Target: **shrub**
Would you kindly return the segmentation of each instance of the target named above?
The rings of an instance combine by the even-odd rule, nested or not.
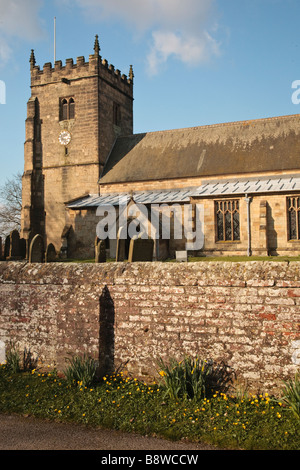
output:
[[[64,373],[68,382],[71,384],[78,384],[87,387],[91,386],[95,380],[98,366],[98,362],[84,354],[84,357],[76,356],[72,357],[74,358],[68,359],[70,362],[70,366],[65,369]]]
[[[289,381],[283,383],[285,384],[285,385],[283,389],[283,401],[290,406],[294,414],[300,419],[300,371],[295,375],[294,379],[290,379]]]

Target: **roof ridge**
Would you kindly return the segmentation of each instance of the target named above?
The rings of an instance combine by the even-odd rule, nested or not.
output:
[[[253,119],[237,121],[233,121],[221,123],[209,124],[197,126],[193,126],[180,128],[160,130],[154,131],[142,132],[120,136],[119,135],[118,140],[122,138],[131,138],[140,136],[145,135],[151,135],[165,133],[178,132],[188,130],[194,130],[210,128],[223,127],[236,126],[242,124],[246,126],[257,122],[261,123],[265,121],[266,122],[291,119],[300,119],[300,114],[294,114],[292,115],[288,115],[274,116],[262,118]]]

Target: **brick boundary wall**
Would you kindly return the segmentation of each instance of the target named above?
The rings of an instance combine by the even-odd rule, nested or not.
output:
[[[156,359],[161,356],[166,360],[171,357],[182,359],[185,354],[226,363],[235,370],[238,382],[248,386],[249,390],[274,392],[282,386],[282,380],[292,377],[299,368],[300,358],[300,262],[256,262],[236,263],[220,262],[176,263],[131,263],[75,264],[70,263],[32,264],[21,262],[0,262],[0,344],[7,346],[10,340],[16,341],[21,349],[26,347],[38,354],[42,364],[56,366],[60,371],[66,367],[66,357],[86,353],[100,360],[103,373],[124,364],[129,372],[136,377],[150,379],[157,374]]]

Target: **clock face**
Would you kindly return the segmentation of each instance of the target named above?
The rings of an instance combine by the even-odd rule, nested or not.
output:
[[[68,145],[70,143],[71,139],[71,134],[67,131],[62,131],[59,135],[59,142],[63,145]]]

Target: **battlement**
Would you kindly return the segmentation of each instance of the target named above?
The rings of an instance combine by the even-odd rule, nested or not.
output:
[[[84,56],[78,56],[75,63],[72,57],[65,60],[65,66],[60,59],[54,62],[54,67],[51,62],[45,63],[42,69],[36,63],[34,52],[32,49],[30,58],[31,82],[32,87],[45,85],[50,83],[63,82],[69,84],[75,80],[96,76],[107,81],[113,85],[123,87],[126,92],[132,94],[133,80],[134,76],[132,66],[130,64],[129,75],[122,74],[121,71],[100,56],[100,48],[97,34],[96,36],[94,50],[94,54],[89,55],[89,59],[87,62]]]

